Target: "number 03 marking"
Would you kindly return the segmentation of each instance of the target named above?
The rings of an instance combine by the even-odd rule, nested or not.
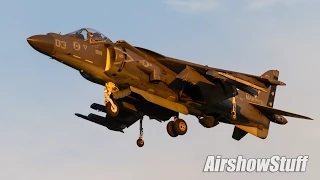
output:
[[[60,41],[62,40],[55,39],[55,46],[61,48],[62,49],[66,49],[66,42],[64,41]]]

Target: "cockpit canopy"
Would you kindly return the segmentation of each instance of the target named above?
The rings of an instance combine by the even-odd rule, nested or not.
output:
[[[93,29],[87,28],[83,28],[76,31],[67,34],[65,35],[69,35],[69,36],[81,39],[85,41],[94,42],[112,42],[111,40],[104,35],[98,31]]]

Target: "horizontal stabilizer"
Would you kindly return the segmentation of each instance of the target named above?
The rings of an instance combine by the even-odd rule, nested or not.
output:
[[[235,126],[234,129],[233,133],[232,138],[239,141],[240,140],[246,135],[247,135],[247,132]]]
[[[264,106],[254,103],[250,102],[250,104],[264,113],[268,114],[269,115],[273,114],[277,115],[281,115],[291,117],[304,119],[313,120],[312,118],[297,114],[295,114],[290,112],[282,111],[284,110],[275,109],[271,107]]]

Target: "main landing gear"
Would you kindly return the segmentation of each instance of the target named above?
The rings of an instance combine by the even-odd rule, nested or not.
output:
[[[237,87],[233,86],[233,89],[234,93],[233,91],[232,102],[232,107],[230,115],[230,119],[234,121],[237,120],[236,107],[236,97],[235,99],[236,95],[236,88]]]
[[[140,122],[140,129],[139,127],[140,132],[139,139],[138,137],[136,144],[137,142],[137,146],[142,147],[144,146],[143,133],[143,128],[142,123],[143,119],[141,117]]]
[[[119,113],[120,108],[119,107],[118,103],[116,101],[112,100],[111,95],[113,93],[119,91],[119,90],[114,83],[110,82],[109,82],[105,84],[104,96],[105,108],[107,115],[108,115],[112,117],[116,117]]]
[[[168,134],[172,137],[177,137],[178,135],[182,135],[186,134],[187,130],[188,129],[187,124],[183,119],[178,119],[180,118],[176,117],[175,116],[174,121],[170,121],[167,125],[167,130]]]
[[[170,121],[167,125],[167,130],[168,134],[172,137],[177,137],[179,135],[184,135],[187,131],[187,124],[184,120],[180,119],[177,116],[176,118],[175,116],[174,121]],[[136,143],[138,147],[142,147],[144,146],[143,133],[143,126],[142,121],[143,123],[143,118],[141,118],[140,121],[139,129],[140,131],[139,137],[136,142]]]

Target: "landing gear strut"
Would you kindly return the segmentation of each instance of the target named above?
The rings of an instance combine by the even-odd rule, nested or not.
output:
[[[233,89],[234,93],[233,91],[232,104],[232,109],[230,115],[230,119],[232,120],[236,120],[237,119],[236,110],[236,97],[235,99],[236,95],[236,88],[237,87],[233,86]]]
[[[178,119],[180,118],[176,117],[175,116],[174,121],[172,121],[168,122],[167,126],[167,130],[168,134],[172,137],[177,137],[178,135],[182,135],[186,134],[187,130],[188,129],[187,124],[183,119]]]
[[[139,128],[140,132],[139,139],[138,137],[136,144],[137,142],[137,146],[142,147],[144,146],[143,134],[143,130],[142,123],[143,119],[141,117],[140,122],[140,130]]]
[[[119,106],[116,102],[112,100],[111,95],[113,93],[119,91],[119,90],[114,83],[110,82],[109,82],[105,84],[104,96],[105,108],[107,115],[112,116],[110,117],[115,117],[119,114],[119,110],[120,110]]]

